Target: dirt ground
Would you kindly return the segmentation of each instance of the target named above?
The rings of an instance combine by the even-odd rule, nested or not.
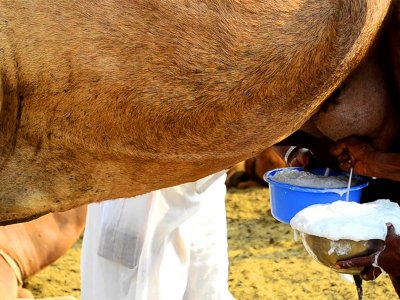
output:
[[[293,241],[293,232],[290,227],[275,220],[270,213],[268,189],[264,188],[254,188],[246,190],[229,190],[227,197],[227,213],[230,269],[229,286],[234,297],[241,300],[266,299],[276,300],[285,299],[317,300],[322,299],[326,300],[357,299],[355,286],[341,279],[338,274],[314,261],[306,252],[301,243]],[[32,290],[36,298],[66,295],[73,295],[79,299],[80,293],[79,262],[81,240],[64,256],[52,265],[30,279],[27,283],[27,287]],[[398,299],[387,276],[380,276],[376,281],[363,283],[365,300],[375,300]]]

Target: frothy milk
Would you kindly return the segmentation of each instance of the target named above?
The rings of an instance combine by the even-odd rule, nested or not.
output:
[[[374,239],[386,240],[387,228],[386,223],[393,223],[397,233],[400,234],[400,206],[396,203],[385,200],[377,200],[370,203],[360,204],[355,202],[337,201],[330,204],[319,204],[310,206],[300,211],[291,219],[290,224],[292,228],[301,232],[308,234],[327,238],[331,240],[348,239],[356,241]]]
[[[276,181],[293,185],[305,187],[326,188],[343,188],[347,187],[349,177],[340,175],[341,176],[326,176],[318,175],[307,172],[294,169],[284,169],[274,174],[275,175],[271,178]],[[352,181],[352,185],[357,185],[361,182],[356,179]]]

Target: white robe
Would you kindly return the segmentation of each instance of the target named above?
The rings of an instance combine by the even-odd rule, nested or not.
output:
[[[228,300],[233,299],[228,289],[228,271],[227,234],[225,204],[225,173],[218,173],[195,182],[155,191],[132,199],[120,199],[89,205],[82,250],[81,267],[82,286],[81,300]]]

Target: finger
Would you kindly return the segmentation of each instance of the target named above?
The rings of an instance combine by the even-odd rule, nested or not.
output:
[[[304,170],[310,172],[311,172],[316,168],[321,168],[326,166],[324,165],[322,165],[316,158],[313,154],[314,153],[309,152],[304,166]]]
[[[366,281],[375,280],[382,272],[380,268],[372,267],[373,266],[365,268],[365,269],[360,275],[362,279]]]
[[[304,167],[304,166],[301,161],[300,163],[297,157],[293,158],[288,164],[288,166],[293,167]]]
[[[332,154],[332,155],[337,156],[343,153],[349,152],[350,149],[354,149],[353,150],[362,148],[370,146],[369,145],[364,138],[362,139],[358,137],[353,136],[351,137],[345,138],[337,141],[336,145],[331,148],[330,150]]]
[[[340,169],[344,171],[351,171],[349,170],[353,167],[352,166],[351,162],[347,161],[345,162],[343,162],[339,164]]]
[[[302,165],[303,167],[308,165],[310,161],[310,159],[311,153],[309,152],[301,152],[297,155],[296,159],[297,158],[298,163]]]
[[[377,253],[374,253],[369,256],[352,258],[353,259],[337,261],[336,264],[339,268],[344,268],[361,267],[370,266],[374,263],[375,259],[375,257]]]
[[[387,227],[387,236],[390,236],[397,235],[396,232],[395,228],[392,223],[386,223]]]
[[[347,145],[343,142],[339,142],[330,148],[330,153],[334,156],[338,156],[346,152],[347,148]]]
[[[349,154],[345,153],[343,153],[336,157],[336,159],[340,162],[346,162],[351,161],[351,156],[350,158]]]

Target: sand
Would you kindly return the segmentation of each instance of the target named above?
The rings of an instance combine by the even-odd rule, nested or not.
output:
[[[293,232],[290,225],[280,223],[271,217],[267,188],[252,188],[247,190],[229,190],[227,197],[227,208],[230,269],[229,285],[232,293],[236,299],[245,300],[261,299],[282,300],[290,299],[309,300],[322,300],[358,299],[355,287],[341,279],[338,274],[314,261],[307,253],[300,241],[293,241]],[[80,293],[79,268],[79,260],[81,240],[64,256],[52,265],[43,270],[27,282],[27,287],[31,289],[36,297],[45,297],[67,295],[73,295],[79,299]],[[381,275],[375,282],[363,282],[365,300],[375,300],[398,299],[388,277]]]

